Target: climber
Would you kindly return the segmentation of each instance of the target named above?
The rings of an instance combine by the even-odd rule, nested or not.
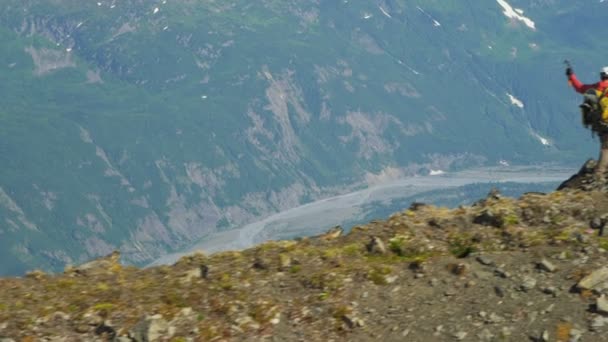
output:
[[[600,138],[600,154],[597,165],[595,169],[595,175],[600,179],[604,179],[605,172],[608,171],[608,97],[606,97],[608,90],[608,66],[601,69],[600,74],[600,81],[593,84],[584,84],[579,81],[576,76],[571,65],[566,61],[567,66],[566,71],[569,82],[578,93],[584,94],[584,102],[580,105],[583,118],[583,123],[586,127],[590,127]]]

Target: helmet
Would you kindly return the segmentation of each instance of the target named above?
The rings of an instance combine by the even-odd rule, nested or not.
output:
[[[608,66],[604,67],[603,67],[600,72],[600,76],[603,78],[608,78]]]

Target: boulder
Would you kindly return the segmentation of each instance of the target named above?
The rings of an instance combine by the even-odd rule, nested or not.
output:
[[[359,327],[364,327],[364,321],[353,314],[347,314],[342,316],[342,319],[350,329],[353,329]]]
[[[473,223],[478,224],[485,226],[489,226],[498,228],[502,228],[504,226],[504,222],[503,218],[499,215],[495,214],[491,209],[484,209],[481,213],[474,218]]]
[[[330,229],[325,233],[318,236],[316,237],[322,240],[327,240],[325,241],[333,240],[343,235],[344,229],[339,225],[337,225]]]
[[[525,292],[528,292],[535,288],[537,283],[537,280],[529,276],[524,276],[522,282],[521,286],[520,284],[520,289]]]
[[[557,267],[552,263],[546,259],[543,258],[537,265],[538,268],[543,271],[552,273],[557,271]]]
[[[606,315],[608,315],[608,301],[604,295],[603,295],[596,299],[596,311],[601,314]]]
[[[105,322],[95,328],[95,334],[100,336],[108,340],[111,340],[115,338],[117,333],[115,329],[107,322]]]
[[[144,318],[131,329],[129,336],[133,341],[138,342],[150,342],[159,341],[161,337],[171,337],[169,333],[170,327],[168,323],[163,319],[162,315],[159,314],[151,316],[147,316]]]
[[[592,290],[603,283],[608,282],[608,267],[604,267],[597,270],[580,280],[576,286],[577,290]]]
[[[91,261],[78,266],[67,266],[64,273],[71,275],[78,275],[83,276],[99,274],[105,274],[114,272],[118,268],[120,268],[120,252],[116,251],[104,257],[97,259]]]
[[[480,264],[487,266],[495,266],[495,262],[491,259],[483,255],[479,255],[476,259]]]
[[[386,254],[387,251],[385,245],[380,238],[373,236],[367,246],[366,246],[368,251],[373,254],[377,254],[381,255]]]
[[[193,281],[204,278],[206,274],[205,275],[205,270],[206,270],[205,266],[200,266],[186,272],[180,279],[181,283],[190,283]]]
[[[47,276],[46,273],[41,270],[32,270],[34,271],[27,272],[25,276],[27,278],[38,280],[44,279]]]

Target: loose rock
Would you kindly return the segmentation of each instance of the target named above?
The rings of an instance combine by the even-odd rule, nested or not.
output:
[[[537,280],[529,276],[525,276],[523,279],[523,283],[521,284],[520,289],[523,291],[528,292],[533,289],[534,289],[537,283]]]
[[[578,342],[582,337],[583,332],[577,329],[571,329],[569,333],[569,338],[570,338],[568,342]]]
[[[153,316],[148,316],[140,321],[131,331],[129,335],[130,338],[137,342],[142,342],[155,341],[161,337],[168,337],[169,327],[168,323],[163,319],[162,315],[158,314]]]
[[[555,272],[557,271],[557,267],[546,259],[542,259],[538,264],[538,268],[544,271],[549,272]]]
[[[487,266],[493,266],[495,265],[494,261],[487,257],[482,255],[478,256],[477,256],[476,260],[481,264]]]
[[[367,246],[367,249],[370,253],[375,254],[380,254],[378,255],[386,254],[386,248],[384,244],[380,238],[376,237],[372,237],[370,241]]]
[[[189,271],[182,277],[181,281],[184,283],[189,283],[197,279],[201,279],[203,274],[201,266],[196,268]]]
[[[460,341],[465,339],[468,334],[467,332],[461,331],[456,333],[453,336],[455,339]]]
[[[596,311],[601,314],[606,315],[608,315],[608,301],[604,295],[603,295],[596,299]]]
[[[590,326],[590,330],[594,331],[598,331],[601,328],[608,324],[608,317],[599,316],[595,316],[591,321]]]
[[[365,322],[361,319],[357,317],[352,314],[347,314],[342,317],[342,319],[347,325],[350,329],[353,329],[357,327],[363,327]]]
[[[576,285],[579,290],[592,290],[597,286],[608,280],[608,267],[604,267],[597,270],[585,277]]]
[[[544,330],[542,334],[541,333],[541,337],[540,340],[544,342],[549,342],[550,338],[549,332],[546,330]]]

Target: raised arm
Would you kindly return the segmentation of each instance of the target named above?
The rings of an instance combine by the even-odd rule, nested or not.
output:
[[[573,87],[578,93],[583,93],[590,89],[597,88],[598,83],[592,84],[584,84],[579,81],[574,73],[571,73],[568,77],[570,83]]]

